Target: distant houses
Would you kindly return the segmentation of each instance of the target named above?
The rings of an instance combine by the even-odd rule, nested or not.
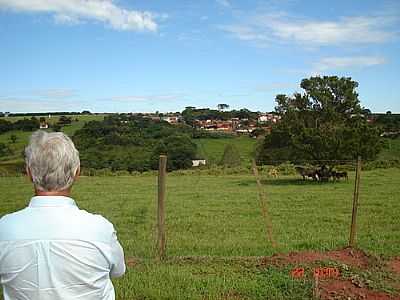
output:
[[[232,118],[228,120],[209,119],[203,120],[195,119],[194,125],[196,128],[201,129],[208,131],[213,131],[230,133],[250,135],[257,129],[262,129],[264,133],[269,133],[271,130],[271,125],[280,122],[280,116],[275,114],[269,113],[264,113],[259,115],[257,119],[251,119],[245,118],[241,119],[237,118]]]
[[[270,113],[267,113],[259,115],[258,120],[258,122],[262,123],[266,123],[268,122],[272,123],[276,123],[280,121],[281,117],[278,115]]]
[[[167,122],[171,124],[175,124],[182,123],[183,121],[183,119],[181,115],[180,114],[176,114],[174,115],[170,115],[162,116],[161,119],[162,120]]]
[[[241,118],[235,117],[227,119],[220,119],[217,117],[208,116],[206,114],[195,117],[192,121],[191,124],[194,128],[211,132],[218,132],[241,135],[252,135],[253,132],[257,132],[257,137],[261,131],[264,135],[270,133],[271,129],[271,125],[278,123],[281,118],[279,115],[272,113],[259,113],[251,118]],[[181,113],[178,112],[164,113],[155,112],[157,113],[131,113],[131,115],[143,117],[158,122],[163,121],[173,125],[186,123]]]
[[[235,130],[239,122],[236,118],[235,119],[227,120],[213,120],[209,119],[205,120],[195,120],[194,125],[195,123],[195,127],[209,131],[218,131],[231,132]]]
[[[167,122],[171,124],[179,124],[184,122],[182,115],[179,113],[169,113],[165,114],[159,113],[131,113],[132,116],[140,116],[147,119],[151,119],[153,121],[158,122],[163,121]]]

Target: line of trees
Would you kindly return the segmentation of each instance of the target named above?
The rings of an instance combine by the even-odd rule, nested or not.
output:
[[[224,108],[230,107],[226,104],[219,104],[220,110],[216,110],[207,108],[197,108],[190,106],[185,108],[182,112],[182,116],[186,124],[193,126],[194,124],[194,120],[209,120],[207,119],[214,120],[229,120],[233,118],[246,119],[257,119],[260,112],[253,112],[249,110],[244,108],[239,110],[223,111]]]
[[[18,113],[0,112],[0,117],[6,117],[4,116],[15,117],[29,117],[33,115],[38,116],[46,116],[51,115],[55,116],[68,115],[88,115],[93,114],[88,110],[84,110],[81,112],[49,112],[29,113]]]
[[[113,171],[122,170],[143,172],[152,169],[158,169],[158,156],[161,154],[168,154],[168,169],[173,170],[187,168],[192,166],[192,161],[196,156],[196,146],[191,140],[192,128],[186,125],[171,125],[167,122],[156,122],[148,118],[144,118],[140,116],[131,116],[122,114],[108,116],[102,121],[91,121],[85,124],[83,128],[79,130],[74,134],[73,139],[80,153],[82,166],[85,168],[92,168],[99,169],[108,168]]]
[[[11,122],[7,120],[3,119],[0,119],[0,134],[13,130],[30,131],[32,131],[38,129],[40,124],[39,120],[35,117],[32,117],[28,119],[26,118],[22,119],[15,122]]]

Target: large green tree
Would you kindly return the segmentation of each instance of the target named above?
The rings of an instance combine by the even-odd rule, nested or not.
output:
[[[281,121],[273,127],[271,134],[267,136],[258,151],[257,159],[259,163],[285,160],[294,162],[311,161],[322,163],[327,160],[342,160],[353,159],[360,155],[365,159],[374,159],[380,150],[379,134],[378,129],[368,123],[359,100],[357,91],[358,83],[347,77],[327,76],[321,77],[317,76],[302,80],[300,85],[304,92],[296,93],[292,96],[282,95],[276,95],[277,105],[275,109],[277,113],[281,115]]]

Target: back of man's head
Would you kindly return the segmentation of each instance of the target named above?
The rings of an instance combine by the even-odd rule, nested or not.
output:
[[[71,187],[80,167],[79,153],[70,138],[61,132],[56,132],[50,133],[40,130],[33,133],[30,139],[29,145],[25,148],[25,158],[26,166],[31,177],[36,190],[45,192],[54,191],[64,191]]]

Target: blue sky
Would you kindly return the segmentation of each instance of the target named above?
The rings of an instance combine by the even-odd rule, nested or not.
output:
[[[0,0],[0,111],[23,112],[61,111],[128,112],[180,111],[187,106],[216,108],[218,103],[227,103],[233,109],[247,108],[260,111],[274,110],[274,97],[280,93],[291,94],[299,90],[300,79],[316,75],[334,75],[351,77],[359,83],[358,91],[362,105],[376,112],[400,112],[400,38],[400,5],[398,1],[339,0],[335,1],[293,0],[242,1],[228,0],[180,1],[149,0],[145,1],[107,0]]]

